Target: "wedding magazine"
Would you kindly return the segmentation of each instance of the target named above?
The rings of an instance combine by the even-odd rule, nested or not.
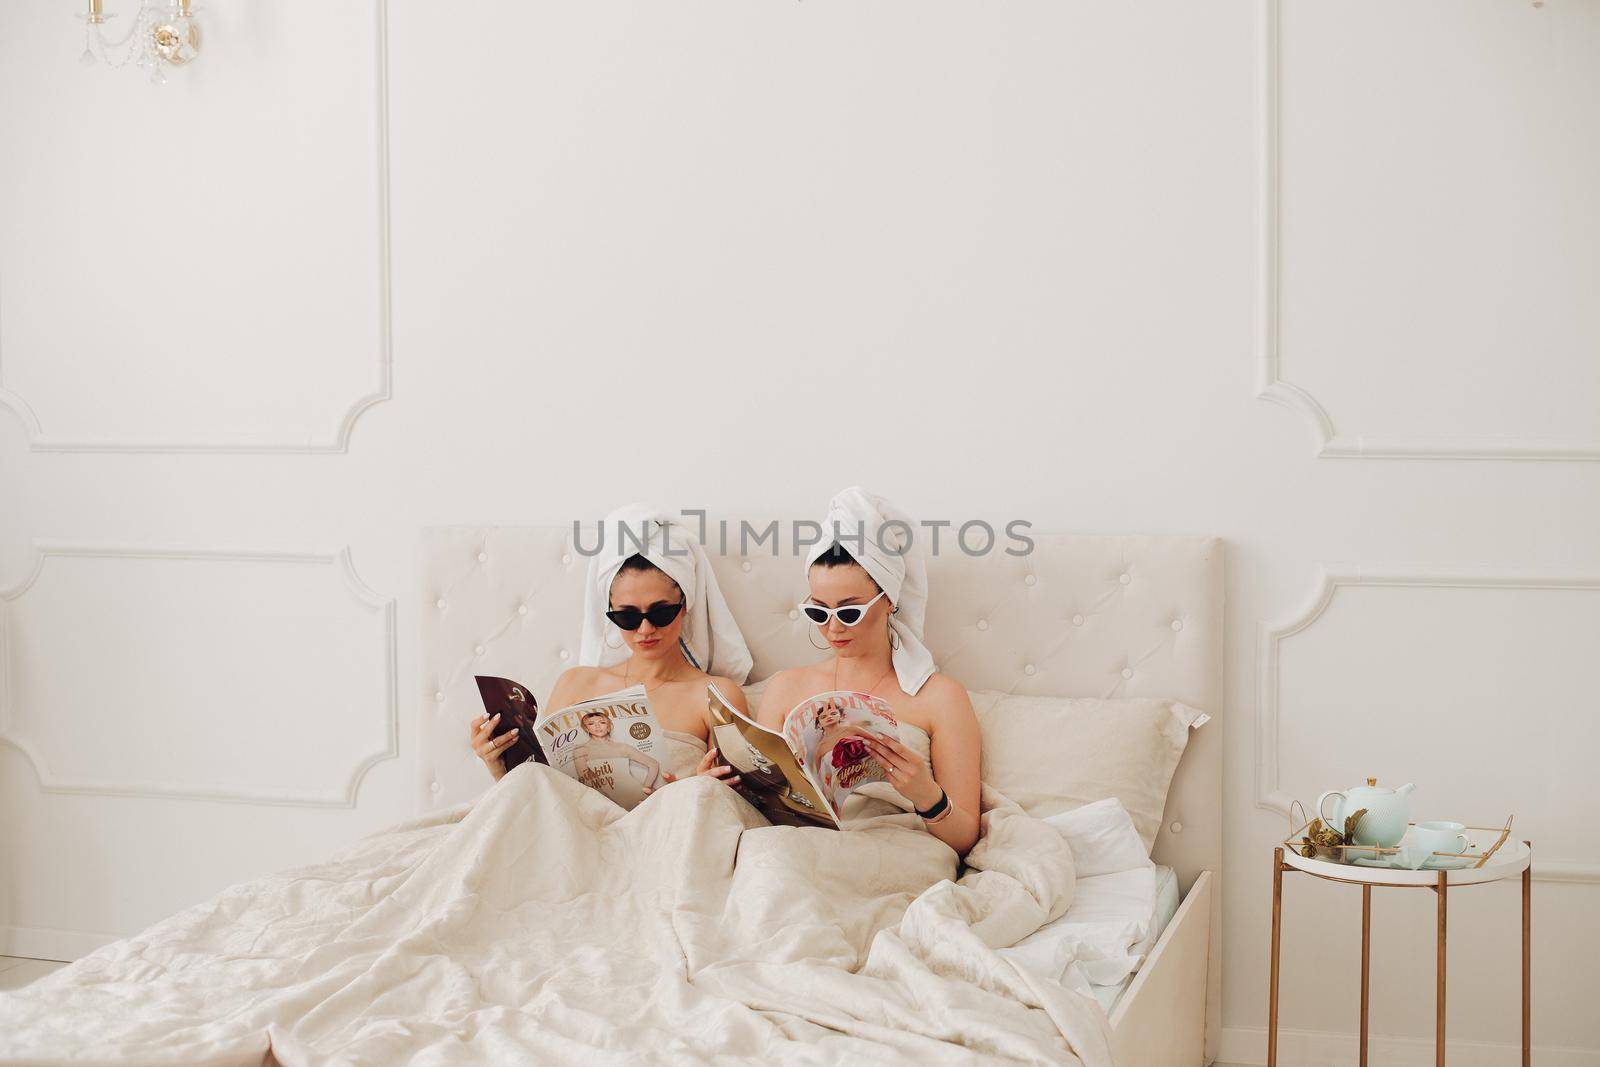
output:
[[[475,676],[487,714],[501,713],[495,737],[514,729],[520,734],[501,757],[508,771],[528,759],[547,764],[606,795],[620,806],[630,810],[646,797],[645,789],[664,785],[663,769],[658,761],[659,726],[642,685],[594,698],[551,712],[541,712],[528,688],[506,678]]]
[[[661,729],[642,684],[619,691],[587,700],[559,710],[541,714],[535,724],[535,735],[551,766],[606,795],[623,808],[631,810],[648,795],[645,791],[665,785],[661,763]]]
[[[840,815],[847,797],[861,785],[888,780],[885,770],[868,752],[860,737],[867,733],[899,739],[899,724],[886,702],[869,694],[849,691],[822,692],[799,703],[786,714],[781,733],[762,726],[728,702],[713,684],[709,687],[708,710],[712,739],[723,760],[740,774],[739,792],[774,824],[847,828]]]

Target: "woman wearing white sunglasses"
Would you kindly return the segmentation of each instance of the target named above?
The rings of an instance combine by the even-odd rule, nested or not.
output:
[[[869,751],[889,774],[889,782],[935,836],[964,857],[979,838],[981,736],[965,687],[935,671],[921,635],[927,592],[925,562],[910,541],[913,524],[890,503],[854,486],[834,496],[823,529],[838,532],[839,541],[820,546],[807,561],[808,594],[798,607],[821,634],[832,654],[820,663],[774,674],[763,695],[757,719],[778,730],[786,713],[801,701],[822,691],[843,690],[870,693],[887,702],[902,726],[901,740],[867,737]]]

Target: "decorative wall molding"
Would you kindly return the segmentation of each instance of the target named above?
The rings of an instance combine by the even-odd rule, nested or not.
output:
[[[348,546],[308,551],[259,550],[212,547],[181,547],[105,545],[36,541],[34,564],[19,584],[0,590],[0,742],[18,750],[32,764],[43,792],[226,801],[252,804],[355,808],[359,788],[366,773],[380,762],[398,757],[398,725],[395,600],[378,595],[359,578],[353,567]],[[337,792],[310,794],[276,789],[189,787],[163,783],[104,780],[76,780],[54,774],[35,746],[13,728],[12,717],[17,704],[14,688],[15,673],[11,661],[11,604],[25,595],[41,575],[49,559],[61,557],[245,562],[329,566],[336,572],[345,589],[357,602],[380,613],[383,677],[379,682],[382,745],[359,758]]]
[[[5,386],[3,353],[0,353],[0,405],[11,409],[23,424],[30,450],[45,452],[121,452],[144,453],[191,452],[228,453],[346,453],[355,423],[366,410],[391,398],[392,336],[390,240],[389,92],[387,54],[387,0],[375,0],[376,103],[377,143],[378,280],[379,308],[377,376],[372,390],[354,399],[328,437],[308,439],[281,439],[269,436],[232,439],[98,439],[51,435],[45,430],[33,408],[22,396]]]
[[[1600,461],[1600,440],[1475,436],[1352,436],[1339,433],[1328,410],[1308,391],[1281,378],[1280,353],[1280,245],[1279,0],[1258,0],[1258,191],[1256,313],[1256,397],[1278,403],[1299,415],[1310,427],[1316,456],[1332,458]]]
[[[1279,737],[1280,715],[1280,645],[1283,640],[1309,628],[1326,612],[1339,588],[1347,586],[1482,589],[1554,589],[1600,591],[1600,576],[1574,575],[1534,575],[1505,572],[1460,573],[1401,568],[1319,567],[1316,589],[1299,610],[1283,621],[1259,623],[1255,789],[1258,808],[1288,816],[1294,797],[1281,788]],[[1600,883],[1600,864],[1542,860],[1535,841],[1533,869],[1535,880],[1555,882]]]

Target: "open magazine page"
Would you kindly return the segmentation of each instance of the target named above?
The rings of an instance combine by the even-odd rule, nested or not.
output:
[[[540,763],[548,762],[535,739],[535,727],[538,711],[537,702],[527,687],[508,679],[491,676],[474,676],[487,716],[501,715],[492,735],[497,738],[513,730],[519,737],[500,754],[503,765],[507,772],[530,758]]]
[[[646,797],[645,789],[664,786],[663,769],[659,762],[661,730],[642,684],[618,692],[596,697],[553,712],[542,713],[534,726],[537,738],[551,766],[601,792],[629,811]]]
[[[782,735],[758,724],[728,702],[713,684],[708,692],[708,716],[712,742],[723,760],[740,774],[739,792],[771,822],[778,825],[840,827],[839,821],[800,766],[799,760]]]
[[[815,695],[795,706],[785,717],[783,735],[790,748],[799,754],[808,778],[814,782],[834,813],[842,812],[846,800],[855,789],[872,782],[887,781],[888,775],[880,763],[869,752],[861,737],[874,734],[900,740],[899,724],[886,701],[863,692],[833,691]]]

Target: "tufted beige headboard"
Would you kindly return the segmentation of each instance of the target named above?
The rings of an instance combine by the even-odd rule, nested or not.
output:
[[[1029,556],[944,554],[929,560],[930,595],[926,638],[939,668],[974,689],[1050,695],[1173,697],[1205,710],[1216,720],[1195,732],[1175,779],[1154,851],[1155,859],[1178,870],[1185,891],[1203,869],[1221,870],[1223,551],[1218,539],[1196,536],[1092,536],[1034,533],[1035,549]],[[542,696],[576,659],[586,560],[573,550],[569,527],[440,527],[423,531],[421,658],[423,697],[419,719],[418,810],[471,800],[491,783],[467,744],[467,722],[482,710],[471,676],[480,672],[519,679]],[[753,679],[820,658],[794,605],[805,593],[803,568],[792,555],[715,556],[712,563],[755,656]]]

